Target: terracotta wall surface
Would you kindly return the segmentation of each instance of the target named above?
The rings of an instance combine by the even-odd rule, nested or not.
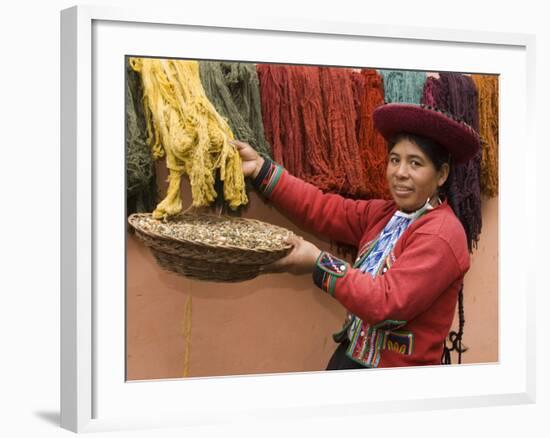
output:
[[[127,242],[127,375],[128,380],[179,377],[183,376],[185,345],[184,333],[185,301],[190,294],[192,301],[192,325],[189,376],[214,376],[323,370],[334,348],[331,334],[340,328],[346,312],[333,298],[317,290],[309,276],[294,276],[287,274],[268,274],[240,283],[220,283],[196,281],[165,271],[158,267],[150,251],[130,233]],[[255,195],[251,193],[251,206],[245,215],[289,228],[323,248],[330,249],[330,245],[298,229]]]
[[[485,197],[482,201],[482,232],[478,244],[471,257],[471,267],[465,278],[464,287],[464,306],[465,310],[464,345],[470,349],[463,355],[463,363],[498,362],[499,326],[498,307],[498,198],[486,199]],[[458,317],[455,317],[454,328],[458,328]]]
[[[163,270],[156,263],[150,251],[129,232],[127,242],[127,311],[126,315],[127,337],[127,380],[136,380],[184,377],[186,340],[184,335],[186,298],[192,299],[191,326],[188,377],[195,377],[290,372],[322,371],[336,346],[330,335],[341,327],[346,311],[337,301],[314,286],[309,275],[296,277],[289,274],[268,274],[242,283],[214,283],[191,280]],[[464,344],[469,350],[463,354],[463,363],[496,362],[498,356],[498,199],[483,199],[483,231],[479,244],[472,257],[472,266],[465,280],[465,327]],[[295,227],[273,208],[251,193],[251,204],[245,215],[289,228],[316,244],[323,249],[332,250],[330,243],[321,241]],[[187,191],[183,199],[190,199]]]

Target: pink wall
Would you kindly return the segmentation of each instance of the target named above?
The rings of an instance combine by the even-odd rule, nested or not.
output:
[[[471,267],[465,279],[464,290],[465,323],[464,334],[464,343],[470,350],[463,355],[463,362],[469,363],[493,362],[498,361],[499,326],[498,321],[498,198],[486,199],[485,197],[482,201],[482,233],[477,247],[474,251],[471,258]],[[458,317],[455,317],[455,331],[458,326]]]
[[[345,315],[343,307],[330,296],[319,291],[312,283],[310,276],[295,277],[288,274],[269,274],[241,283],[212,283],[195,281],[164,271],[158,267],[151,254],[133,235],[129,234],[127,242],[127,376],[129,380],[183,377],[185,367],[185,304],[188,297],[192,299],[191,328],[188,376],[213,376],[323,370],[336,345],[330,335],[339,329]],[[463,356],[463,363],[493,362],[498,360],[498,199],[485,199],[483,205],[483,232],[479,244],[472,257],[472,267],[465,280],[465,331],[464,344],[470,349]],[[245,215],[290,228],[325,249],[331,249],[329,244],[300,231],[252,192],[251,205]],[[191,199],[186,191],[183,199]]]

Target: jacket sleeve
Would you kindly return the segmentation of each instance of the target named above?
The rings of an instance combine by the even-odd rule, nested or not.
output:
[[[387,202],[382,200],[362,201],[350,200],[338,195],[324,193],[316,187],[293,176],[280,166],[266,159],[263,167],[253,183],[259,192],[265,197],[282,213],[299,226],[327,238],[349,244],[357,245],[369,223],[369,219],[373,210]]]
[[[406,247],[399,257],[384,274],[374,277],[357,269],[351,268],[343,261],[325,253],[320,256],[313,274],[314,282],[322,289],[331,294],[352,313],[367,322],[374,325],[387,321],[408,322],[428,309],[435,300],[467,271],[468,266],[461,268],[449,243],[438,235],[418,233],[412,233]]]

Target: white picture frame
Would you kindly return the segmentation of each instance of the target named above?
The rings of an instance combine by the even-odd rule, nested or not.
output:
[[[367,413],[531,403],[535,400],[535,348],[534,269],[514,250],[522,246],[535,247],[535,234],[526,237],[513,232],[522,223],[535,230],[534,172],[528,170],[527,159],[536,155],[533,127],[535,38],[531,35],[348,23],[249,17],[230,21],[215,15],[201,16],[179,11],[122,9],[109,7],[79,6],[61,11],[61,99],[62,119],[61,142],[61,427],[77,432],[193,425],[212,425],[251,420],[268,421],[277,418],[309,418],[319,416],[362,415]],[[155,56],[361,66],[446,71],[490,73],[501,74],[500,113],[499,278],[499,363],[383,370],[308,373],[139,382],[124,382],[124,268],[124,238],[118,243],[125,230],[123,167],[124,141],[119,143],[124,99],[124,59],[122,55]],[[512,155],[511,148],[520,142],[525,153]],[[175,45],[179,37],[193,45]],[[342,392],[341,387],[360,389]]]

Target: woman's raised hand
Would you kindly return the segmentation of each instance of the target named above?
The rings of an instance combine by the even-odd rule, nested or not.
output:
[[[233,140],[229,142],[236,148],[240,155],[242,162],[242,168],[244,176],[247,177],[255,178],[261,169],[261,168],[265,160],[247,143],[236,140]]]
[[[289,254],[285,257],[272,264],[263,267],[262,271],[268,273],[275,273],[286,272],[297,275],[309,273],[312,273],[321,250],[311,243],[298,236],[293,235],[288,241],[293,247]],[[238,151],[242,161],[242,168],[244,176],[254,178],[257,176],[263,165],[265,160],[247,143],[236,140],[229,141]]]

